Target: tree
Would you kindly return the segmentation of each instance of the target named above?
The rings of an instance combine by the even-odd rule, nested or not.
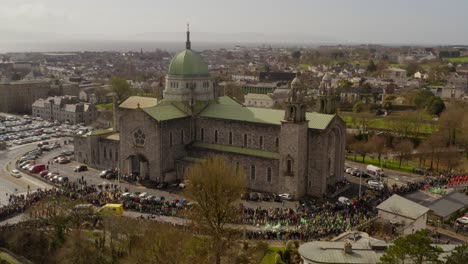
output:
[[[369,140],[372,152],[373,152],[377,155],[379,163],[380,165],[381,163],[381,159],[382,155],[386,152],[386,138],[383,136],[374,135],[370,140]]]
[[[112,90],[117,96],[118,100],[122,101],[123,100],[132,95],[132,89],[128,82],[125,79],[117,77],[113,77],[110,81],[110,84],[112,88]]]
[[[439,121],[439,130],[442,134],[446,140],[446,144],[451,145],[457,144],[459,142],[459,138],[463,139],[463,133],[466,137],[466,130],[464,130],[464,122],[467,122],[466,118],[467,114],[468,107],[462,104],[455,104],[450,107],[444,112],[441,115]]]
[[[426,110],[429,114],[438,116],[444,111],[445,107],[445,105],[442,99],[438,97],[432,97],[428,102],[427,107],[426,105]]]
[[[359,101],[355,103],[353,107],[353,112],[355,113],[359,113],[369,109],[367,105],[361,101]]]
[[[372,73],[373,72],[377,71],[377,66],[374,62],[373,60],[370,60],[368,65],[367,67],[367,71]]]
[[[200,163],[195,164],[187,171],[186,176],[188,183],[184,192],[186,197],[194,201],[195,205],[192,207],[190,216],[198,229],[204,234],[208,235],[212,240],[212,251],[215,256],[215,263],[219,264],[226,246],[230,241],[225,237],[229,237],[229,232],[225,225],[232,222],[237,218],[238,213],[236,201],[239,199],[246,186],[243,171],[226,162],[222,156],[213,156]]]
[[[455,248],[450,255],[446,256],[446,260],[445,264],[464,264],[467,262],[468,258],[468,244],[461,244],[456,247]]]
[[[420,66],[418,63],[409,63],[406,68],[408,78],[409,77],[411,77],[422,68]]]
[[[291,57],[296,60],[299,60],[301,56],[301,52],[299,50],[295,50],[297,51],[293,51],[291,54]]]
[[[402,237],[396,239],[393,245],[391,245],[385,253],[380,259],[380,264],[399,264],[410,263],[419,264],[428,263],[439,264],[444,263],[439,259],[439,255],[444,251],[442,249],[436,246],[431,245],[432,241],[427,235],[425,231],[421,230],[413,234]]]
[[[419,90],[414,97],[414,102],[417,107],[421,109],[426,108],[429,103],[429,100],[434,97],[434,95],[431,91],[427,90]]]
[[[414,146],[411,140],[405,139],[403,139],[394,146],[394,150],[395,152],[399,157],[399,168],[401,168],[402,162],[404,160],[408,160],[411,155],[414,148]]]
[[[355,152],[362,156],[363,159],[362,162],[365,163],[365,159],[366,155],[372,152],[372,147],[370,143],[366,141],[359,141],[351,145],[351,149]]]

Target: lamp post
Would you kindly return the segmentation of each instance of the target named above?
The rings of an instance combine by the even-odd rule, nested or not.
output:
[[[360,171],[359,174],[359,193],[358,197],[360,198],[361,197],[361,193],[362,179],[361,181],[362,177],[362,173]]]

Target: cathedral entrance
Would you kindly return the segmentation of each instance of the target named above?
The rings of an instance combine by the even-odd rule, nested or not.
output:
[[[128,173],[136,176],[140,176],[142,178],[147,178],[148,176],[148,161],[143,155],[139,154],[131,154],[127,159],[128,169]]]

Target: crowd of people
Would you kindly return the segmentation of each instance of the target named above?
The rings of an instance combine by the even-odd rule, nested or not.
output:
[[[254,208],[239,207],[239,217],[236,223],[261,227],[246,233],[247,238],[256,239],[297,239],[304,240],[315,239],[339,234],[357,226],[365,224],[376,216],[376,206],[393,194],[404,195],[422,189],[428,184],[447,184],[454,178],[445,176],[437,178],[432,177],[420,182],[413,182],[406,185],[399,185],[387,186],[381,191],[368,190],[359,197],[352,199],[349,204],[326,201],[320,204],[302,205],[297,208],[287,208],[279,206],[275,208]],[[122,203],[125,209],[154,215],[175,216],[181,216],[180,212],[187,208],[187,202],[183,200],[166,200],[162,197],[141,197],[137,195],[123,195],[116,185],[103,186],[99,185],[89,185],[82,179],[76,182],[65,183],[60,187],[46,190],[40,189],[19,195],[9,194],[9,204],[0,208],[0,221],[16,214],[21,213],[31,206],[48,196],[63,196],[73,200],[79,199],[96,206],[100,206],[110,203]]]

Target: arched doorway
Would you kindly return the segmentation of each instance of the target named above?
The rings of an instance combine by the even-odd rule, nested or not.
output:
[[[148,176],[148,160],[141,154],[133,154],[129,156],[128,155],[127,160],[129,165],[128,169],[128,173],[138,176],[140,176],[143,178],[147,178]]]

